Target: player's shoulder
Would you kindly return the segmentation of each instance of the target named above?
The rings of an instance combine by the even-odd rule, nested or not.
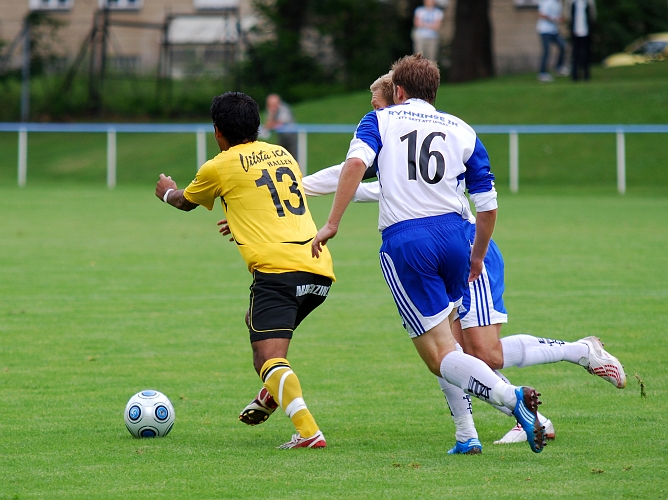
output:
[[[465,134],[469,134],[476,135],[475,131],[466,121],[459,117],[445,111],[435,109],[435,112],[441,115],[443,121],[449,128],[460,131]]]
[[[228,166],[238,166],[243,168],[247,171],[252,167],[279,157],[289,156],[289,152],[281,146],[261,141],[255,141],[236,145],[221,153],[215,158],[219,163]]]

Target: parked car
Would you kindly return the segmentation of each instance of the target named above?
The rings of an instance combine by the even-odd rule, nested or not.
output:
[[[604,59],[602,63],[603,67],[607,67],[630,66],[668,59],[668,33],[659,33],[646,36],[635,41],[625,48],[623,52],[610,55]]]

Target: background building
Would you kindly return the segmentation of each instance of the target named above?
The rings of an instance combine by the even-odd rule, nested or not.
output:
[[[537,10],[537,0],[490,0],[490,19],[492,27],[492,48],[494,59],[494,64],[497,74],[507,74],[537,70],[541,53],[540,41],[536,32]],[[454,19],[457,0],[451,0],[444,12],[444,17],[442,25],[442,39],[446,48],[454,36]]]
[[[65,24],[57,31],[58,51],[65,65],[74,60],[91,33],[98,12],[108,4],[111,21],[107,31],[108,41],[105,65],[108,70],[137,73],[153,72],[161,65],[176,77],[193,72],[220,71],[221,63],[242,54],[244,34],[257,22],[250,0],[0,0],[0,38],[8,44],[21,33],[24,18],[32,11],[47,11]],[[537,15],[536,0],[490,0],[490,15],[493,28],[493,50],[496,73],[502,74],[536,70],[540,55],[539,41],[535,31]],[[445,58],[443,62],[447,63],[447,47],[454,34],[454,17],[457,0],[452,0],[447,4],[441,30]],[[21,50],[15,50],[8,67],[21,67]],[[169,56],[167,61],[164,49],[169,44]],[[103,31],[100,23],[97,36]]]
[[[8,43],[19,35],[23,27],[24,18],[31,12],[47,12],[54,18],[62,22],[63,26],[57,32],[57,51],[68,63],[73,61],[84,45],[90,42],[91,33],[97,23],[96,35],[99,43],[103,30],[102,10],[108,6],[107,46],[105,56],[107,69],[135,73],[153,72],[160,65],[164,47],[169,44],[169,65],[173,76],[177,77],[192,70],[206,71],[208,66],[218,65],[240,48],[239,30],[246,30],[255,22],[250,7],[250,0],[0,0],[0,38]],[[20,49],[12,54],[11,67],[18,67],[21,63]]]

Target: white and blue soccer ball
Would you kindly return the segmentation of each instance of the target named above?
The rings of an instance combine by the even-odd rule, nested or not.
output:
[[[124,414],[124,418],[127,429],[135,438],[163,437],[167,435],[171,430],[175,420],[175,411],[169,399],[163,393],[153,390],[144,390],[134,395],[127,403]]]

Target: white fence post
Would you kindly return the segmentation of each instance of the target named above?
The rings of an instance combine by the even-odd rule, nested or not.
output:
[[[303,130],[299,130],[298,135],[298,145],[297,160],[300,166],[301,171],[304,176],[306,176],[308,172],[307,161],[308,151],[307,136],[307,132]]]
[[[207,154],[206,149],[206,134],[205,129],[198,129],[196,133],[197,151],[197,166],[196,164],[197,171],[206,161]]]
[[[107,129],[107,188],[112,189],[116,186],[117,174],[116,175],[117,168],[117,149],[116,132],[115,128],[111,127]]]
[[[27,177],[27,128],[19,128],[18,141],[18,184],[21,188],[26,185]]]
[[[617,130],[617,139],[616,143],[617,147],[617,187],[620,194],[625,194],[626,190],[626,177],[625,154],[625,136],[623,130]]]
[[[509,154],[510,170],[509,174],[510,180],[510,191],[517,194],[519,186],[519,158],[518,139],[518,135],[515,130],[511,130],[509,136]]]

